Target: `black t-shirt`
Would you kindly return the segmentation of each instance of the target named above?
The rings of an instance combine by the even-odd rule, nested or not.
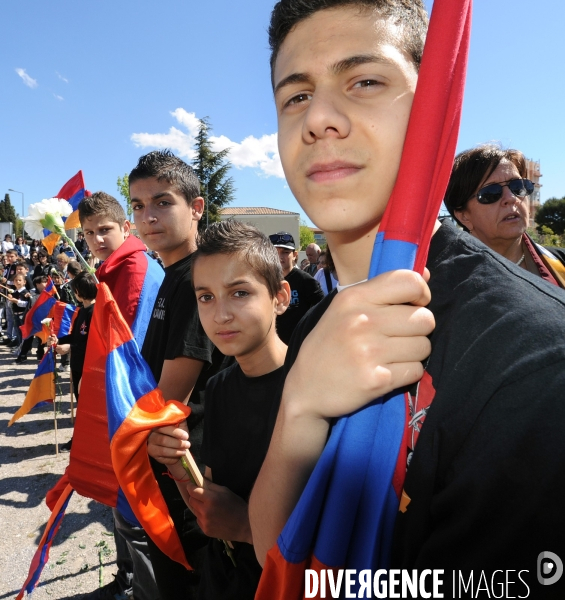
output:
[[[312,307],[323,299],[324,295],[318,282],[309,274],[297,268],[293,268],[285,278],[291,289],[291,293],[290,304],[285,312],[277,317],[276,322],[277,332],[281,340],[286,344],[288,344],[294,330],[301,319],[308,311]]]
[[[72,371],[82,374],[88,337],[94,304],[92,304],[88,307],[84,307],[80,308],[76,317],[71,334],[62,337],[58,339],[58,344],[70,344],[71,348],[70,367]]]
[[[211,364],[213,346],[201,326],[198,314],[195,294],[191,284],[190,255],[165,269],[165,276],[159,290],[148,327],[142,350],[142,354],[149,366],[157,382],[160,378],[164,361],[187,356]]]
[[[524,596],[528,592],[517,576],[519,570],[536,598],[563,598],[563,580],[554,586],[539,586],[536,575],[537,555],[544,551],[563,552],[564,519],[561,498],[565,497],[565,437],[562,430],[565,417],[565,292],[520,268],[447,222],[433,236],[427,265],[430,271],[431,308],[437,323],[431,338],[433,351],[425,366],[436,392],[423,426],[407,473],[404,490],[411,500],[405,513],[398,512],[393,545],[393,567],[407,569],[444,568],[449,588],[453,570],[463,570],[467,582],[471,568],[478,579],[483,569],[489,575],[496,569],[513,570],[508,579],[519,582],[508,587],[509,596]],[[336,295],[332,293],[305,318],[298,328],[289,346],[285,368],[288,372],[306,335],[312,330]]]
[[[190,255],[165,269],[165,276],[158,292],[142,349],[142,354],[158,383],[160,378],[164,361],[183,356],[203,361],[204,365],[191,396],[189,404],[192,410],[188,420],[192,453],[198,465],[202,468],[200,457],[202,438],[202,424],[204,412],[203,399],[206,381],[222,364],[223,356],[214,347],[205,334],[199,320],[195,294],[191,284]],[[186,506],[173,480],[166,476],[167,467],[151,459],[152,467],[190,562],[192,552],[207,543],[207,539],[197,526],[193,515]],[[157,553],[158,549],[151,544],[151,553]],[[165,566],[168,560],[163,559]]]
[[[228,488],[247,502],[253,486],[268,449],[278,410],[283,367],[265,375],[252,378],[245,376],[237,362],[209,380],[206,390],[206,401],[202,455],[204,463],[211,468],[213,481],[217,484]],[[215,598],[239,600],[253,599],[262,571],[251,545],[235,542],[233,552],[237,567],[235,567],[225,553],[223,543],[212,538],[208,543],[202,569],[199,598],[206,599]]]

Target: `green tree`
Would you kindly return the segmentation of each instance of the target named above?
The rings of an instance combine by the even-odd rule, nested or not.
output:
[[[563,235],[565,232],[565,197],[561,198],[562,199],[552,198],[548,199],[536,212],[535,221],[538,226],[537,228],[540,233],[543,233],[541,228],[544,226],[548,227],[555,235]]]
[[[305,250],[308,245],[312,243],[315,243],[315,239],[314,234],[308,225],[304,221],[300,221],[300,249]]]
[[[210,140],[211,129],[208,118],[199,119],[199,129],[196,138],[196,156],[192,162],[192,166],[201,183],[201,194],[205,201],[204,215],[200,223],[200,227],[206,227],[209,223],[221,220],[219,210],[234,200],[235,189],[233,178],[227,176],[232,164],[227,159],[230,148],[217,152],[213,150]]]
[[[11,205],[10,195],[6,193],[3,201],[0,201],[0,222],[11,222],[14,226],[14,231],[17,232],[18,216],[12,204]]]
[[[128,218],[128,220],[132,221],[133,211],[131,205],[129,191],[129,176],[126,172],[123,177],[118,176],[117,180],[117,184],[118,190],[122,197],[125,199],[126,211]]]

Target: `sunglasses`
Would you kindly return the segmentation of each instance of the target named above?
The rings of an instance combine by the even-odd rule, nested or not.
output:
[[[288,234],[274,234],[269,236],[270,241],[274,244],[287,243],[292,242],[294,245],[294,240],[292,235]]]
[[[529,196],[534,192],[534,184],[529,179],[514,179],[504,183],[496,183],[490,184],[481,189],[474,195],[479,203],[484,204],[491,204],[495,203],[501,199],[503,194],[503,188],[508,187],[513,195],[521,198]]]

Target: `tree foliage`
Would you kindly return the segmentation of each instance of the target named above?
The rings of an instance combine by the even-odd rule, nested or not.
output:
[[[219,151],[213,151],[210,139],[211,128],[207,117],[199,120],[199,129],[196,138],[196,155],[191,164],[201,184],[201,194],[205,201],[205,208],[202,220],[200,222],[200,227],[206,227],[210,223],[221,220],[219,210],[234,200],[235,188],[233,178],[227,175],[232,164],[227,160],[229,148]]]
[[[14,230],[17,230],[18,216],[12,204],[11,205],[10,194],[6,193],[3,200],[0,203],[0,222],[11,222],[14,226]]]
[[[314,234],[308,225],[303,221],[301,221],[300,226],[300,249],[304,251],[309,244],[315,243],[315,239]]]
[[[565,197],[561,198],[562,199],[552,198],[547,200],[536,212],[535,221],[538,226],[537,228],[540,233],[543,233],[542,228],[544,226],[550,229],[555,235],[563,235],[565,232]]]
[[[119,192],[125,200],[126,207],[126,211],[128,218],[128,220],[132,221],[133,211],[131,205],[129,191],[129,176],[126,172],[123,177],[118,176],[117,181],[117,186]]]

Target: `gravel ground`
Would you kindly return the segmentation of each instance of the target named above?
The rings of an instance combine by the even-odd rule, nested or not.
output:
[[[15,356],[5,345],[0,345],[0,599],[15,598],[27,577],[29,566],[50,514],[45,502],[45,494],[57,481],[68,464],[69,452],[61,452],[56,456],[53,406],[35,409],[8,428],[10,418],[22,404],[37,365],[34,355],[20,366],[14,363]],[[34,600],[53,599],[63,600],[96,589],[99,585],[109,583],[116,571],[111,509],[88,498],[80,496],[75,492],[70,501],[64,518],[51,548],[49,561],[43,572],[33,596]],[[62,399],[57,417],[57,437],[59,444],[67,442],[72,434],[68,372],[61,375]]]

